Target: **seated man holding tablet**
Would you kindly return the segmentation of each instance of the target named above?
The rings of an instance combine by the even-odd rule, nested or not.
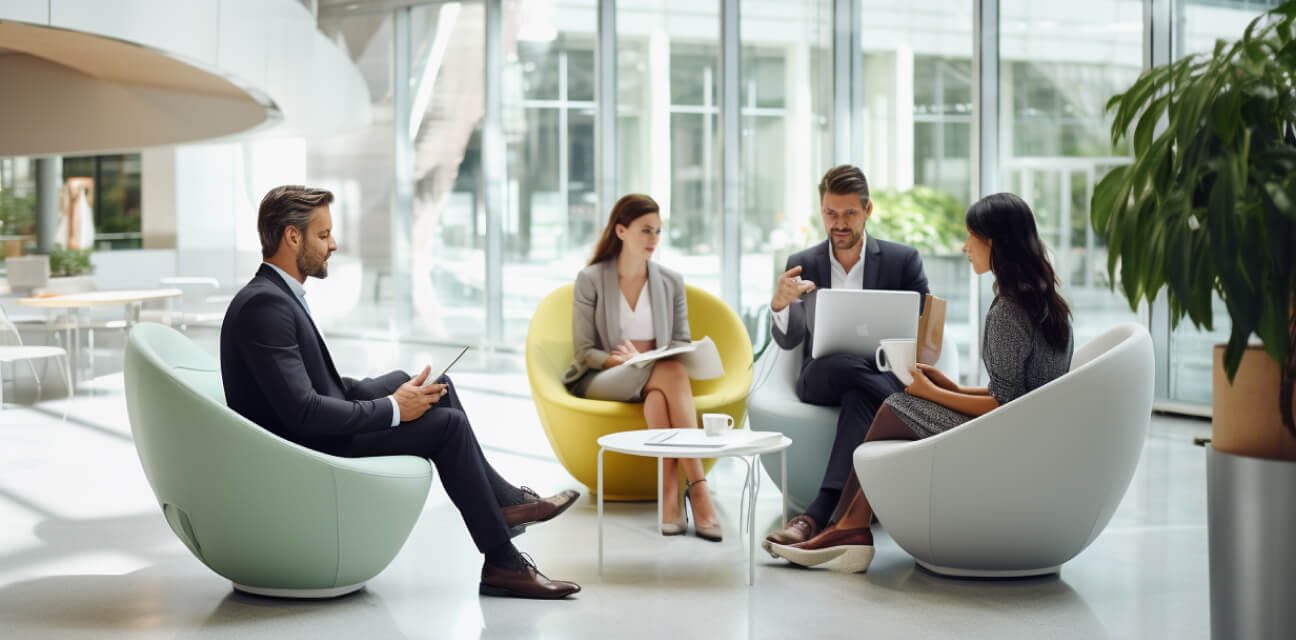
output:
[[[341,377],[311,314],[304,286],[307,277],[326,278],[328,258],[338,247],[332,235],[331,192],[293,185],[272,188],[261,201],[257,223],[264,261],[253,278],[233,297],[222,324],[220,354],[224,393],[230,408],[272,433],[303,446],[332,455],[350,457],[413,455],[430,459],[484,560],[479,587],[480,594],[558,600],[581,590],[575,582],[548,579],[509,540],[527,525],[550,520],[570,507],[579,495],[572,490],[546,498],[507,482],[486,460],[449,377],[431,378],[429,366],[412,378],[400,370],[361,380]]]
[[[810,539],[827,525],[850,473],[854,449],[864,440],[867,430],[885,397],[904,388],[893,375],[878,370],[873,355],[881,339],[915,337],[922,298],[930,292],[919,254],[913,247],[874,238],[865,233],[865,224],[873,212],[867,181],[860,168],[844,164],[828,171],[819,184],[822,220],[829,239],[790,257],[770,303],[773,320],[772,336],[782,350],[802,349],[804,358],[795,393],[803,403],[841,407],[835,437],[820,491],[806,511],[767,537],[763,547],[769,552],[771,543],[790,545]],[[860,291],[852,297],[815,289]],[[904,330],[904,335],[889,335],[882,330]],[[816,332],[831,327],[830,333],[816,336]]]

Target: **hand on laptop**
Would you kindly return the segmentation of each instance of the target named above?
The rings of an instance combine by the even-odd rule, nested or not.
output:
[[[778,280],[770,307],[772,311],[778,312],[795,302],[799,301],[801,295],[813,291],[816,287],[814,282],[799,278],[803,268],[798,265],[784,272]]]

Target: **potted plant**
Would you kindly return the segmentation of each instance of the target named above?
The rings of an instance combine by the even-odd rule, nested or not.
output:
[[[1134,162],[1111,171],[1095,188],[1091,204],[1093,226],[1108,242],[1108,271],[1132,306],[1165,293],[1173,326],[1186,317],[1197,327],[1211,329],[1214,296],[1225,303],[1232,325],[1228,343],[1215,348],[1213,447],[1208,455],[1212,614],[1212,633],[1217,637],[1296,637],[1296,610],[1287,605],[1296,592],[1296,546],[1289,532],[1296,519],[1296,431],[1292,406],[1296,359],[1296,1],[1289,1],[1253,21],[1236,43],[1218,42],[1212,54],[1191,56],[1147,71],[1126,91],[1110,99],[1113,143],[1130,142]]]
[[[62,294],[85,292],[95,290],[92,274],[93,270],[90,257],[93,249],[66,249],[56,244],[49,253],[50,271],[51,278],[44,292]]]

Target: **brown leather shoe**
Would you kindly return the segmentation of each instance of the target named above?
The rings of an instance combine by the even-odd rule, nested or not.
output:
[[[523,486],[523,491],[527,496],[528,501],[522,504],[501,508],[501,512],[509,528],[522,527],[535,523],[548,521],[567,510],[580,496],[579,492],[572,490],[567,490],[547,498],[541,498],[533,491]]]
[[[793,545],[772,544],[772,553],[800,566],[825,568],[830,570],[847,573],[858,573],[866,571],[874,555],[873,539],[869,528],[841,529],[830,527],[809,540]]]
[[[810,539],[819,533],[820,527],[812,517],[803,514],[793,518],[783,528],[770,533],[762,543],[762,548],[773,557],[779,557],[772,550],[772,544],[789,545],[800,543]]]
[[[511,570],[484,564],[482,569],[479,590],[480,595],[536,599],[562,599],[581,591],[580,585],[570,581],[551,580],[537,569],[535,565],[528,556],[522,555],[522,569]]]

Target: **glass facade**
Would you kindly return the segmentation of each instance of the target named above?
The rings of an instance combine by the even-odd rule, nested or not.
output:
[[[66,248],[75,233],[84,246],[95,250],[136,249],[142,247],[141,184],[141,160],[139,153],[61,158],[62,183],[55,209],[60,217],[56,236],[51,242]],[[36,162],[31,157],[0,157],[0,256],[7,257],[34,253],[37,249],[37,223]],[[78,234],[77,222],[69,223],[69,216],[76,217],[79,212],[79,225],[90,225]]]
[[[1092,3],[1082,11],[1070,5],[1007,0],[1001,4],[1000,121],[1000,189],[1020,194],[1032,207],[1062,288],[1072,310],[1076,346],[1081,345],[1116,324],[1139,319],[1124,298],[1108,286],[1106,253],[1091,226],[1089,206],[1094,186],[1109,169],[1128,162],[1129,149],[1110,146],[1111,119],[1104,109],[1108,98],[1129,86],[1140,74],[1143,62],[1143,3],[1135,0]],[[983,308],[991,298],[983,294]]]
[[[1167,328],[1168,319],[1164,314],[1152,319],[1162,324],[1153,330],[1169,331],[1168,368],[1166,395],[1171,401],[1191,404],[1209,404],[1212,392],[1213,360],[1212,350],[1214,345],[1227,343],[1232,327],[1225,304],[1216,296],[1212,305],[1213,319],[1211,330],[1196,329],[1188,321],[1176,328]],[[1198,54],[1209,54],[1219,39],[1236,39],[1250,21],[1266,9],[1279,4],[1278,0],[1236,0],[1230,1],[1208,0],[1176,0],[1174,25],[1171,39],[1175,58]]]
[[[777,275],[782,273],[789,255],[825,237],[820,220],[817,185],[824,171],[832,165],[832,31],[833,3],[828,0],[800,0],[781,3],[775,12],[769,2],[749,0],[739,3],[742,46],[740,62],[740,102],[741,110],[740,165],[742,174],[741,271],[743,313],[755,327],[754,318],[769,302]],[[768,337],[757,333],[752,339],[759,344]]]
[[[968,363],[975,327],[968,280],[968,264],[960,249],[966,236],[962,219],[973,194],[972,89],[973,16],[971,3],[957,0],[932,0],[901,6],[876,0],[863,1],[860,28],[863,94],[863,157],[857,162],[869,178],[875,209],[867,230],[873,236],[915,246],[921,253],[931,293],[948,301],[944,347],[958,349],[961,363]],[[964,364],[960,370],[965,378],[971,368]]]
[[[597,196],[599,122],[615,128],[615,194],[646,192],[663,206],[664,243],[656,258],[697,286],[720,295],[725,269],[739,269],[741,312],[753,328],[788,254],[822,240],[816,181],[838,160],[860,165],[870,179],[876,210],[868,232],[920,248],[933,292],[950,300],[945,339],[961,352],[966,375],[979,316],[990,301],[989,279],[970,287],[961,224],[980,168],[975,140],[974,4],[963,0],[854,0],[855,22],[841,29],[836,0],[738,0],[736,15],[722,16],[720,0],[484,0],[321,14],[320,29],[344,49],[368,83],[373,117],[366,127],[329,136],[235,143],[227,149],[240,209],[256,203],[268,181],[298,180],[332,189],[339,246],[319,317],[328,331],[519,347],[537,302],[583,267],[609,212]],[[999,96],[997,188],[1021,193],[1033,206],[1075,316],[1078,343],[1136,315],[1107,282],[1105,249],[1088,224],[1092,188],[1106,171],[1127,161],[1129,149],[1111,147],[1106,100],[1132,83],[1144,66],[1148,15],[1142,0],[1099,0],[1085,4],[999,0],[998,83],[985,89]],[[65,159],[64,176],[95,178],[94,217],[99,248],[141,246],[140,155]],[[1174,0],[1170,9],[1174,57],[1209,50],[1218,37],[1234,37],[1272,1]],[[1209,404],[1209,345],[1228,333],[1222,307],[1213,333],[1167,328],[1168,398],[1199,405]],[[6,254],[20,251],[34,239],[32,160],[6,157],[0,160],[0,235]],[[597,80],[600,44],[615,50],[615,118],[600,120]],[[737,87],[723,85],[721,26],[736,19],[739,36]],[[727,152],[739,158],[740,207],[728,214],[722,205],[721,168]],[[257,239],[241,225],[202,247],[254,253]],[[739,257],[721,255],[727,214],[737,218]],[[846,34],[854,45],[845,74],[835,47]],[[600,5],[616,10],[611,34],[598,29]],[[725,140],[720,122],[736,115],[740,130]],[[490,88],[498,89],[498,118],[487,118]],[[737,92],[738,105],[721,105],[724,88]],[[498,17],[498,38],[487,37],[490,16]],[[503,145],[490,146],[496,125]],[[836,135],[851,130],[849,146]]]

